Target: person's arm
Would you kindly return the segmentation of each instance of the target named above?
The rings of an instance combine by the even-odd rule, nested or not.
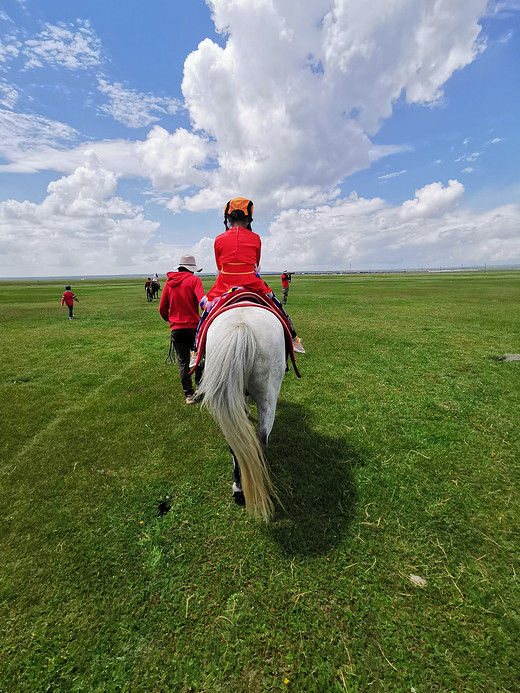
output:
[[[61,304],[63,307],[65,300],[64,294],[61,299]]]
[[[257,239],[256,256],[256,270],[259,271],[260,264],[261,250],[261,241],[260,236],[257,235],[258,241]]]
[[[194,285],[194,292],[196,296],[198,304],[200,305],[203,298],[204,298],[205,294],[201,279],[198,277],[194,277],[195,280]]]
[[[217,269],[217,273],[220,273],[220,267],[221,269],[220,260],[220,252],[218,236],[215,240],[214,245],[214,249],[215,261]]]
[[[74,295],[73,294],[73,299],[77,302],[79,302],[79,299]]]
[[[163,320],[169,322],[169,287],[170,286],[166,285],[163,290],[160,301],[159,308],[159,312]]]

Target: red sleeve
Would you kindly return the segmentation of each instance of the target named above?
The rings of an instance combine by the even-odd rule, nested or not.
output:
[[[257,258],[256,263],[258,268],[260,266],[261,248],[261,241],[260,236],[258,236],[257,253]]]
[[[64,296],[62,296],[61,303],[62,307],[64,304]]]
[[[161,297],[159,307],[159,312],[164,321],[169,321],[169,286],[165,284]]]
[[[194,277],[194,286],[193,288],[199,304],[205,294],[201,279],[198,277]]]
[[[73,297],[76,302],[79,302],[79,299],[74,295]]]
[[[215,238],[214,247],[215,259],[217,270],[217,272],[220,272],[221,265],[220,262],[220,254],[219,241],[219,237]]]

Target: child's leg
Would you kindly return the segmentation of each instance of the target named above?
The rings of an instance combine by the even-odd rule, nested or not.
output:
[[[216,301],[208,301],[205,305],[196,330],[195,336],[195,340],[193,350],[196,354],[197,349],[197,345],[199,333],[203,325],[203,324]]]
[[[296,332],[293,324],[289,316],[284,308],[282,304],[273,292],[269,293],[271,294],[267,294],[287,319],[290,327],[292,339],[296,338]]]

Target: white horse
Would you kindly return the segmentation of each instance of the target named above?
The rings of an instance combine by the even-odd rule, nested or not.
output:
[[[198,390],[220,428],[231,450],[233,457],[233,494],[237,504],[244,504],[251,515],[262,518],[267,522],[272,515],[274,508],[271,496],[277,497],[269,476],[264,455],[274,420],[277,401],[286,367],[286,356],[284,330],[276,316],[263,308],[251,306],[238,306],[217,316],[208,328],[206,343],[206,357],[204,371]],[[248,394],[256,401],[258,414],[258,436],[249,420]]]

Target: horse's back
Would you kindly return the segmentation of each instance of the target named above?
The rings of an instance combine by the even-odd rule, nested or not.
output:
[[[211,358],[211,353],[222,340],[231,332],[244,326],[250,330],[255,342],[255,362],[257,369],[264,372],[267,365],[273,368],[273,361],[285,372],[285,339],[284,330],[278,318],[272,312],[260,307],[240,305],[232,309],[224,312],[215,318],[208,330],[206,345],[206,352],[207,358]]]

